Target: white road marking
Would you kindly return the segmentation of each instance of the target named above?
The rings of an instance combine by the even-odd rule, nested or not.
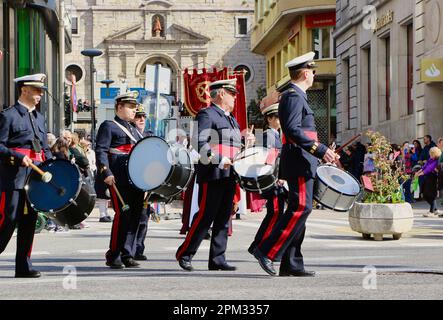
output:
[[[52,253],[45,251],[36,251],[31,253],[31,256],[42,255],[49,255]],[[15,256],[16,254],[16,252],[5,252],[1,254],[0,257],[3,256]]]

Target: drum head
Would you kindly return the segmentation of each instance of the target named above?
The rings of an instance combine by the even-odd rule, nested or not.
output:
[[[40,175],[33,170],[28,178],[26,187],[27,197],[29,201],[37,211],[44,212],[57,212],[64,209],[71,204],[70,201],[76,199],[81,189],[81,176],[78,168],[69,161],[60,159],[50,159],[39,166],[43,171],[52,173],[52,179],[49,184],[43,182]]]
[[[243,151],[236,157],[237,159],[245,157],[244,159],[238,160],[234,162],[234,169],[237,174],[241,177],[252,178],[256,178],[260,176],[271,175],[274,171],[274,165],[266,164],[269,159],[269,151],[267,148],[259,147],[254,147]]]
[[[161,138],[157,137],[148,137],[139,141],[131,151],[128,162],[128,170],[129,178],[136,187],[144,191],[149,191],[158,188],[163,183],[164,183],[169,175],[172,168],[172,158],[169,144]]]
[[[351,175],[345,171],[333,166],[327,165],[317,167],[317,177],[322,181],[329,187],[340,193],[345,194],[351,196],[355,196],[359,194],[361,190],[361,187],[357,180]]]

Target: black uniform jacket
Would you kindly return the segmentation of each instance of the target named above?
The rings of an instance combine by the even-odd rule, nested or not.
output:
[[[102,181],[111,175],[115,176],[117,187],[122,188],[131,186],[127,170],[127,162],[129,158],[129,152],[135,143],[119,126],[112,121],[107,120],[101,124],[97,134],[96,143],[96,158],[98,174],[98,179]],[[136,128],[128,122],[123,120],[116,116],[114,120],[127,129],[137,141],[140,140],[140,136],[136,133]],[[125,146],[127,151],[125,154],[114,154],[110,152],[110,148],[114,149]],[[96,190],[99,195],[100,191]]]
[[[280,165],[280,177],[285,180],[290,179],[295,179],[299,177],[314,178],[316,175],[316,171],[318,164],[318,160],[323,158],[328,148],[324,145],[316,141],[316,129],[313,110],[309,107],[306,93],[293,83],[290,89],[282,95],[279,106],[279,116],[284,137],[284,144],[282,149]]]
[[[198,135],[191,140],[199,145],[192,145],[200,153],[201,157],[196,169],[197,175],[197,183],[217,180],[225,178],[233,177],[233,168],[225,170],[217,167],[224,156],[232,159],[240,149],[242,144],[242,139],[239,125],[234,117],[225,115],[224,111],[213,104],[207,108],[201,110],[196,117],[198,124],[198,129],[193,133]],[[212,161],[208,161],[211,156]]]
[[[46,159],[53,158],[47,143],[47,134],[44,117],[37,110],[32,111],[36,132],[34,132],[29,115],[28,108],[18,103],[13,106],[4,110],[0,114],[0,186],[4,191],[9,190],[14,190],[23,189],[28,175],[32,169],[21,166],[24,154],[14,150],[14,148],[33,150],[33,139],[38,139],[43,153]],[[39,161],[34,161],[37,165]]]

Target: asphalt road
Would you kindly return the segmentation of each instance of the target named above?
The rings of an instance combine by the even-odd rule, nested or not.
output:
[[[142,262],[140,269],[111,270],[104,265],[104,254],[107,249],[111,224],[99,223],[96,209],[86,221],[89,227],[82,230],[72,230],[66,233],[50,233],[45,231],[35,236],[33,254],[33,266],[44,274],[40,279],[14,279],[15,235],[0,259],[0,299],[76,299],[89,300],[112,299],[175,299],[204,300],[229,299],[238,300],[349,299],[441,299],[443,295],[443,219],[422,218],[421,214],[426,211],[426,206],[418,204],[415,210],[416,217],[413,230],[397,242],[388,237],[382,242],[363,240],[360,235],[350,230],[346,215],[327,211],[314,211],[308,221],[307,233],[303,247],[306,269],[315,270],[318,275],[314,278],[289,278],[269,277],[259,266],[255,259],[246,251],[261,221],[263,214],[250,214],[242,216],[242,220],[234,220],[234,235],[229,239],[227,255],[229,262],[237,266],[236,272],[207,271],[209,242],[205,240],[193,261],[194,272],[183,271],[178,265],[174,257],[176,250],[184,238],[179,232],[181,220],[162,220],[159,224],[151,221],[146,241],[148,261]]]

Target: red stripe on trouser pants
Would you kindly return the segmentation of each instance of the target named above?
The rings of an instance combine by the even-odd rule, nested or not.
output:
[[[207,193],[208,183],[204,183],[202,186],[202,198],[200,202],[199,209],[196,220],[192,223],[191,229],[188,233],[186,237],[185,241],[179,251],[177,253],[175,258],[180,259],[189,246],[190,243],[193,235],[198,226],[201,221],[205,211],[206,207]]]
[[[268,259],[274,260],[277,254],[281,247],[287,240],[296,224],[300,218],[305,208],[306,204],[306,185],[304,177],[300,177],[298,181],[299,200],[299,204],[297,210],[293,214],[288,224],[280,236],[280,237],[276,243],[268,253]]]
[[[117,196],[114,189],[109,187],[110,191],[114,209],[115,211],[114,220],[112,228],[111,239],[111,251],[114,252],[117,250],[118,233],[120,220],[120,208],[118,202]]]
[[[5,218],[5,213],[6,193],[4,192],[3,191],[0,195],[0,230],[4,222]]]
[[[271,232],[273,228],[276,223],[277,219],[279,215],[279,201],[278,196],[273,195],[273,204],[274,212],[271,220],[267,228],[261,241],[260,242],[259,247],[263,242],[263,241],[267,239],[271,233]]]

